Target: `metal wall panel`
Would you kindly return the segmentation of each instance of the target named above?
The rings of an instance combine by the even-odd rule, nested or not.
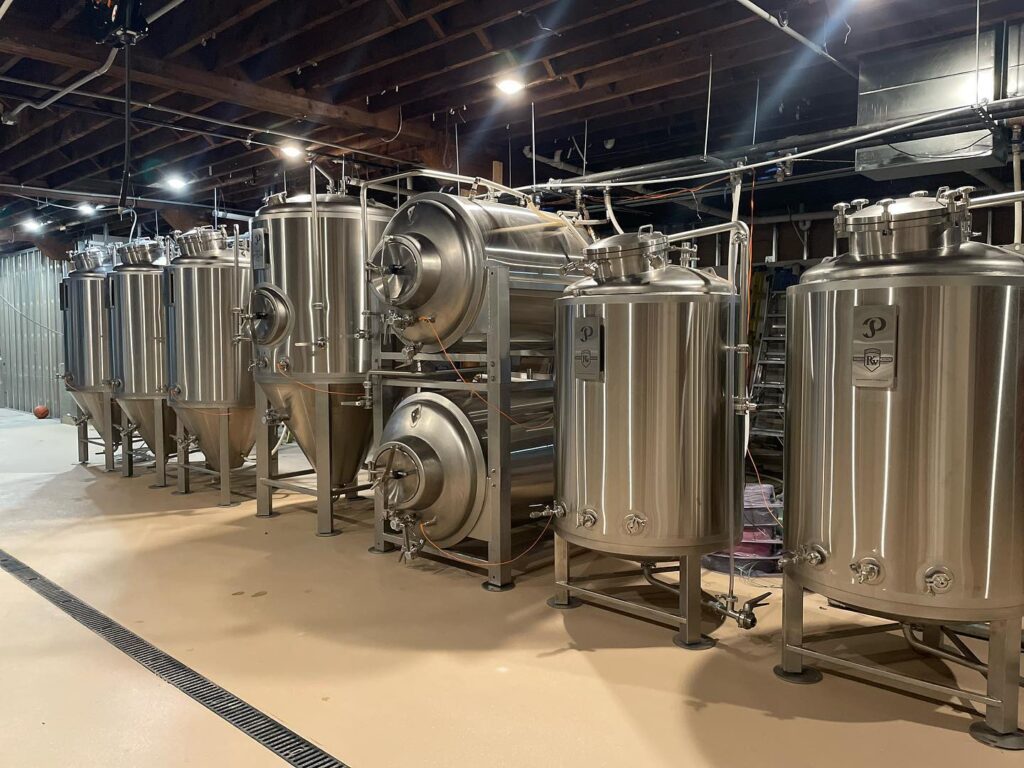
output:
[[[29,411],[41,404],[49,407],[52,419],[72,413],[73,404],[55,375],[63,369],[62,326],[59,305],[59,283],[66,273],[66,264],[46,258],[37,248],[0,256],[0,407]]]

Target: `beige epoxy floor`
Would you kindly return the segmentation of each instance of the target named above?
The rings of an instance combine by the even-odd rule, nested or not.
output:
[[[215,493],[204,489],[185,497],[150,488],[151,474],[129,479],[76,465],[73,429],[0,409],[0,546],[70,591],[356,768],[419,766],[785,766],[885,764],[1003,766],[1020,764],[1020,755],[983,748],[965,735],[970,716],[945,705],[908,697],[831,675],[814,687],[789,686],[773,678],[780,608],[777,589],[758,629],[745,633],[727,625],[718,630],[719,647],[699,654],[672,647],[671,631],[591,607],[560,613],[546,607],[551,569],[521,578],[517,589],[498,595],[481,590],[479,576],[423,560],[412,566],[398,565],[395,556],[369,556],[371,517],[367,502],[345,512],[344,535],[317,539],[305,498],[273,520],[256,519],[253,501],[219,509]],[[276,758],[184,695],[163,683],[9,576],[0,572],[0,679],[8,684],[0,700],[0,765],[271,765]],[[849,616],[817,604],[808,609],[811,630],[848,623]],[[909,660],[903,667],[949,678],[944,665]],[[744,598],[764,590],[740,581]],[[962,683],[977,684],[970,674],[956,672]],[[899,645],[880,638],[882,650]]]

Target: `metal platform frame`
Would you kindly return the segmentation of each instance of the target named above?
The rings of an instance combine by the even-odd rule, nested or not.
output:
[[[641,618],[678,628],[678,633],[672,638],[675,644],[683,649],[700,650],[714,647],[716,640],[701,634],[702,597],[700,555],[680,557],[678,566],[658,567],[653,572],[666,572],[677,571],[679,579],[678,597],[679,603],[677,614],[646,604],[623,599],[599,590],[592,582],[643,574],[642,570],[619,571],[573,580],[571,573],[569,542],[556,532],[554,540],[555,593],[548,603],[552,608],[565,609],[578,607],[580,600]]]
[[[794,577],[783,575],[783,624],[781,664],[775,667],[776,675],[787,682],[816,683],[822,679],[821,671],[803,664],[806,658],[847,672],[858,678],[879,681],[889,686],[912,693],[937,695],[969,700],[985,706],[985,719],[972,724],[969,729],[973,738],[987,745],[1007,749],[1024,749],[1024,733],[1018,727],[1018,705],[1020,693],[1020,665],[1022,634],[1022,615],[1007,615],[988,621],[989,655],[987,664],[981,662],[958,638],[957,624],[924,624],[922,640],[917,640],[910,625],[919,622],[901,622],[866,628],[861,635],[885,630],[902,629],[910,647],[916,651],[971,668],[986,677],[985,693],[927,681],[877,666],[834,655],[809,647],[804,634],[804,595],[806,590]],[[942,638],[945,633],[956,646],[955,651],[943,649]],[[844,604],[845,609],[866,615],[876,615]]]
[[[246,467],[245,466],[223,472],[212,469],[196,462],[190,462],[190,454],[196,450],[195,439],[186,429],[180,415],[177,420],[176,439],[176,486],[175,493],[182,495],[191,493],[191,473],[197,473],[217,477],[219,481],[219,497],[218,506],[232,506],[237,503],[232,500],[233,475]],[[225,412],[219,414],[219,431],[218,450],[221,467],[230,466],[229,413]]]
[[[114,472],[116,467],[115,456],[116,449],[113,434],[114,426],[112,416],[112,405],[114,401],[111,393],[105,391],[103,395],[102,416],[98,418],[78,407],[78,415],[75,420],[77,431],[78,457],[79,463],[83,465],[89,464],[89,445],[103,447],[104,463],[105,472]],[[97,439],[89,436],[89,428],[90,422],[100,424],[96,432],[102,436]]]
[[[159,488],[167,487],[167,466],[171,456],[167,453],[166,444],[167,428],[164,405],[166,401],[165,396],[155,398],[132,398],[149,400],[154,410],[154,440],[156,444],[154,450],[154,469],[156,473],[156,482],[150,487]],[[131,422],[126,412],[121,408],[121,421],[120,428],[122,450],[121,469],[123,477],[133,477],[137,452],[134,443],[137,432],[137,426]]]
[[[330,412],[330,393],[325,390],[334,382],[324,382],[324,390],[318,389],[314,396],[314,417],[317,451],[316,460],[310,469],[284,473],[279,473],[278,458],[274,450],[276,439],[275,428],[278,422],[262,417],[256,431],[257,518],[274,516],[273,495],[275,488],[316,498],[316,535],[331,536],[341,533],[335,527],[333,512],[335,501],[343,496],[349,500],[357,498],[360,491],[369,489],[373,485],[355,483],[337,488],[331,484],[332,450]],[[256,382],[256,414],[266,414],[270,408],[264,389]],[[298,478],[313,479],[314,485],[294,481]],[[350,407],[363,407],[354,404]]]
[[[507,265],[488,261],[486,268],[486,307],[488,332],[485,352],[417,353],[410,358],[406,353],[390,351],[387,338],[374,345],[372,383],[374,445],[378,445],[385,425],[400,397],[398,393],[404,389],[477,392],[488,402],[486,474],[489,486],[483,517],[488,521],[487,557],[480,558],[460,553],[452,553],[426,545],[422,549],[433,555],[484,570],[488,574],[484,586],[493,592],[513,588],[512,547],[510,424],[503,414],[511,411],[512,363],[523,356],[553,358],[553,349],[512,349],[510,338],[510,291],[524,289],[562,292],[565,283],[537,278],[512,277]],[[389,376],[385,371],[398,362],[416,361],[446,364],[449,358],[456,363],[477,363],[487,371],[487,382],[479,383],[442,378]],[[401,533],[390,531],[382,496],[375,495],[375,551],[390,551],[403,542]],[[530,387],[530,380],[516,380],[516,388]],[[534,385],[550,386],[545,380]]]

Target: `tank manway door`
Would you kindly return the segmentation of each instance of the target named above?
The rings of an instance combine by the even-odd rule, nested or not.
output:
[[[573,322],[573,349],[574,373],[576,378],[593,381],[603,381],[604,362],[603,357],[603,320],[599,317],[574,317]]]
[[[853,338],[853,386],[868,388],[891,389],[895,386],[896,370],[898,319],[898,307],[894,305],[869,305],[854,307]]]

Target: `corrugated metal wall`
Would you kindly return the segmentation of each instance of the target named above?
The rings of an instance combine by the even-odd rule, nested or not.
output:
[[[36,248],[0,256],[0,407],[30,411],[39,403],[49,407],[52,417],[58,418],[70,411],[73,404],[55,375],[64,369],[58,287],[66,271],[65,264],[48,259]]]

